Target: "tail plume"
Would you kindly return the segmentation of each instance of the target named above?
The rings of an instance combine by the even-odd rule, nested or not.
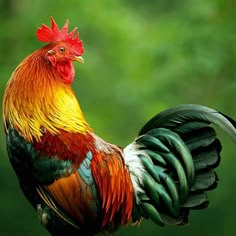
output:
[[[214,129],[209,125],[213,124],[219,127],[229,135],[236,144],[236,122],[231,118],[210,108],[198,105],[189,104],[175,107],[164,111],[155,116],[143,126],[134,142],[125,148],[124,155],[127,167],[129,168],[132,180],[135,184],[134,188],[136,196],[136,202],[133,213],[133,221],[138,221],[140,217],[149,218],[157,224],[162,225],[166,224],[185,225],[188,221],[188,216],[191,209],[202,209],[207,207],[209,202],[207,197],[206,192],[213,189],[217,186],[218,179],[214,169],[219,165],[220,161],[221,143]],[[132,161],[140,164],[140,168],[134,169],[130,160],[131,155],[136,157],[135,161],[133,156]]]

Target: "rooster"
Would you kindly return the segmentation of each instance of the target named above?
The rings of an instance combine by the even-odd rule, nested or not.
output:
[[[190,210],[205,209],[208,205],[207,191],[216,188],[218,179],[214,169],[220,162],[221,144],[211,123],[225,131],[236,143],[236,123],[232,118],[205,106],[189,104],[171,108],[161,112],[148,121],[140,130],[133,142],[123,148],[105,141],[97,136],[85,119],[71,86],[75,76],[73,62],[83,62],[82,56],[84,49],[76,28],[69,32],[68,27],[69,21],[60,29],[51,16],[51,27],[44,25],[37,29],[36,35],[39,41],[48,43],[25,58],[18,66],[12,74],[5,91],[3,101],[3,118],[6,137],[6,145],[11,164],[19,180],[20,186],[25,196],[36,211],[43,226],[53,235],[79,235],[88,236],[104,234],[113,234],[121,225],[140,223],[143,218],[149,219],[158,225],[187,225]]]

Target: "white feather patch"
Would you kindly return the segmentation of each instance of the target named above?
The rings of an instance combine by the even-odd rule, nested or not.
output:
[[[138,195],[140,193],[144,193],[144,190],[142,189],[143,179],[143,175],[146,171],[138,155],[142,154],[143,155],[147,155],[143,150],[139,150],[139,145],[135,143],[132,143],[125,147],[123,152],[124,154],[124,161],[129,171],[131,178],[137,203],[139,202]]]

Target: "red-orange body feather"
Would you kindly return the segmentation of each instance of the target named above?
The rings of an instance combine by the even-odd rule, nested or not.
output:
[[[120,149],[114,145],[109,144],[98,138],[95,134],[91,133],[83,134],[66,132],[61,130],[59,135],[54,136],[48,133],[44,134],[40,142],[34,142],[35,151],[39,151],[39,156],[47,156],[56,157],[62,160],[71,160],[74,164],[74,170],[71,175],[57,180],[46,188],[53,197],[72,218],[82,223],[86,215],[91,217],[95,213],[94,220],[98,220],[98,212],[92,212],[92,209],[89,210],[89,206],[92,200],[91,190],[81,179],[77,171],[81,163],[89,151],[92,155],[91,168],[101,203],[101,210],[100,214],[105,216],[102,222],[102,227],[106,227],[107,225],[115,227],[118,221],[123,224],[130,222],[133,206],[133,188],[129,174],[122,157],[122,153]]]
[[[41,141],[36,141],[33,143],[35,150],[39,151],[41,157],[42,156],[57,156],[59,159],[64,160],[70,160],[77,165],[77,168],[84,159],[88,152],[90,151],[94,152],[95,150],[94,143],[94,139],[93,134],[89,132],[85,134],[77,133],[72,133],[62,130],[60,130],[60,134],[58,135],[52,135],[48,132],[47,132],[42,136]]]

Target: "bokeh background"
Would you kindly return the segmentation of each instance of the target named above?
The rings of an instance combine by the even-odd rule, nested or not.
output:
[[[236,118],[236,108],[235,104],[236,90],[236,0],[150,0],[146,1],[136,0],[105,0],[101,1],[55,0],[50,1],[46,0],[37,1],[23,0],[0,0],[0,92],[2,96],[8,78],[20,61],[30,53],[43,45],[35,38],[35,31],[42,23],[50,24],[49,16],[53,15],[60,28],[69,18],[71,29],[78,26],[80,31],[80,36],[84,43],[85,50],[84,57],[85,65],[76,65],[76,78],[73,85],[87,119],[99,135],[109,141],[123,146],[132,141],[143,124],[157,112],[181,103],[196,103],[205,105],[215,108]],[[222,162],[218,170],[220,181],[218,188],[214,192],[209,194],[211,205],[207,210],[192,213],[189,226],[183,228],[170,226],[161,228],[148,221],[144,221],[141,227],[132,227],[121,229],[117,235],[124,236],[140,235],[185,236],[213,235],[236,236],[235,212],[236,186],[236,147],[232,144],[231,140],[220,132],[222,136],[224,145]],[[49,235],[39,224],[37,216],[19,189],[18,182],[8,160],[5,147],[4,133],[1,125],[0,134],[0,235],[5,236],[15,235],[34,236]]]

